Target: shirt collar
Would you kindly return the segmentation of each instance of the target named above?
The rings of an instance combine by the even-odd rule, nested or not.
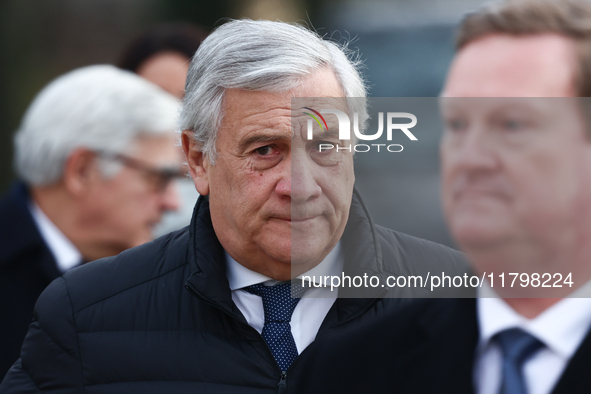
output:
[[[520,315],[514,310],[490,288],[486,284],[479,293],[480,297],[488,298],[477,298],[477,311],[480,333],[479,350],[482,350],[488,346],[492,337],[503,330],[511,328],[520,328],[539,339],[552,351],[564,357],[568,358],[573,355],[585,337],[591,324],[591,298],[572,298],[579,294],[588,293],[591,289],[591,281],[569,297],[560,300],[533,319],[528,319]]]
[[[278,281],[247,268],[238,262],[225,251],[226,259],[226,274],[232,291],[256,284],[266,282],[273,284]],[[307,272],[297,277],[304,275],[308,275],[316,277],[325,276],[339,276],[342,271],[344,260],[340,240],[333,249],[325,258],[322,262]]]
[[[34,220],[42,236],[55,259],[59,270],[63,273],[77,265],[82,261],[82,255],[71,242],[45,214],[35,202],[31,200],[29,207]]]

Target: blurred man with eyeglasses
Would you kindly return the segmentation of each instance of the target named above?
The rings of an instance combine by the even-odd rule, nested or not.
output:
[[[81,68],[58,78],[40,92],[29,107],[15,136],[15,169],[20,180],[0,201],[0,350],[0,377],[4,375],[19,356],[20,347],[32,319],[34,303],[44,288],[53,280],[69,269],[84,262],[114,255],[152,239],[152,230],[165,211],[178,209],[178,198],[170,180],[181,176],[179,151],[175,144],[175,133],[179,104],[175,98],[154,85],[133,74],[111,66],[101,65]]]

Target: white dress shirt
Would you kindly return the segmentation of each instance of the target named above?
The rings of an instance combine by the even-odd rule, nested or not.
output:
[[[51,221],[34,201],[30,201],[29,209],[40,232],[49,249],[52,253],[57,263],[58,268],[62,274],[77,265],[82,261],[82,255],[71,242]]]
[[[491,341],[495,334],[510,328],[520,328],[543,342],[545,346],[524,363],[524,380],[529,394],[548,394],[555,386],[569,361],[583,341],[591,325],[591,298],[565,298],[550,307],[533,319],[527,319],[511,308],[503,299],[496,297],[491,287],[483,288],[480,297],[491,297],[477,299],[477,312],[480,336],[476,354],[474,370],[475,386],[478,394],[495,394],[499,392],[502,376],[501,368],[502,362],[502,353],[500,347],[495,341]]]
[[[306,291],[305,295],[298,303],[295,308],[290,322],[292,334],[299,354],[314,340],[322,323],[338,294],[338,288],[331,292],[331,288],[323,287],[313,288]],[[245,287],[259,283],[267,285],[273,285],[279,282],[249,269],[237,262],[226,253],[227,275],[232,293],[232,299],[245,317],[249,325],[261,333],[264,325],[264,312],[262,298],[242,289]],[[321,263],[303,275],[313,275],[317,277],[327,275],[341,275],[344,261],[343,254],[339,242]]]

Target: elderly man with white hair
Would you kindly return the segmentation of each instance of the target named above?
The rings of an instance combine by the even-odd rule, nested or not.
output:
[[[400,301],[385,297],[387,288],[338,289],[338,300],[331,289],[315,282],[303,287],[297,276],[373,276],[384,283],[387,276],[406,272],[411,266],[432,263],[449,273],[463,268],[461,253],[374,225],[355,187],[352,151],[322,152],[318,144],[344,145],[332,126],[306,140],[306,117],[297,106],[292,111],[292,99],[309,98],[319,106],[332,105],[346,112],[350,96],[365,98],[366,88],[347,50],[300,26],[278,22],[241,20],[225,23],[203,41],[190,66],[181,121],[183,147],[193,181],[200,195],[189,227],[113,257],[72,270],[51,284],[37,302],[35,316],[20,356],[0,386],[0,393],[70,392],[75,393],[269,393],[293,391],[298,381],[305,380],[301,366],[309,362],[307,350],[343,328],[369,325],[376,317],[394,310]],[[350,100],[351,105],[363,117],[366,112],[363,100]]]
[[[41,91],[29,107],[15,137],[15,167],[20,180],[0,202],[0,372],[3,376],[18,357],[21,345],[32,318],[35,300],[50,282],[81,262],[114,255],[152,239],[151,230],[159,221],[164,211],[177,209],[177,197],[169,181],[179,174],[179,159],[175,144],[175,129],[180,105],[175,98],[153,85],[134,75],[111,66],[104,65],[81,68],[58,78]]]

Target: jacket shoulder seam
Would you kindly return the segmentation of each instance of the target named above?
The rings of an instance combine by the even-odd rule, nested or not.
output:
[[[116,296],[122,293],[144,284],[160,278],[178,269],[186,267],[187,261],[181,265],[173,268],[157,276],[148,279],[125,288],[114,293],[104,297],[80,308],[79,310],[73,311],[74,316],[75,315],[88,308],[94,305],[102,302],[108,299]]]

